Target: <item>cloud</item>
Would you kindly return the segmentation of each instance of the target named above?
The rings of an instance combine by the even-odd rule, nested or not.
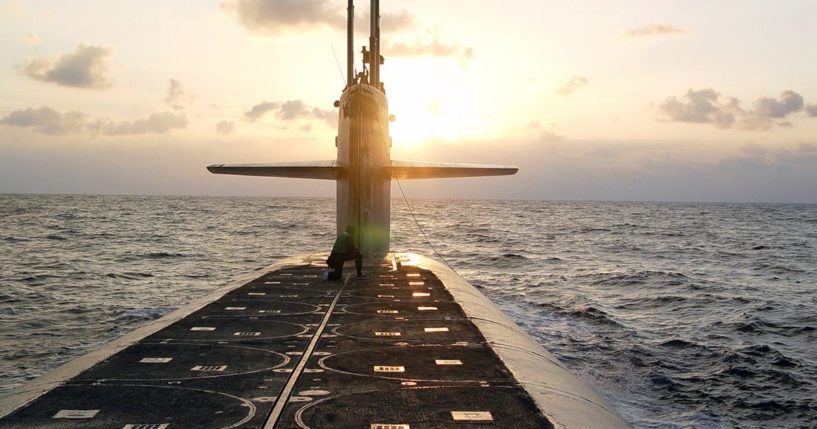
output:
[[[346,7],[326,0],[225,0],[221,5],[222,10],[237,17],[240,23],[249,30],[257,33],[275,36],[294,30],[309,30],[319,28],[328,28],[344,32],[346,28]],[[381,32],[388,33],[398,32],[415,26],[416,20],[414,15],[404,10],[394,12],[381,13]],[[356,7],[355,20],[355,28],[358,35],[368,35],[369,13],[368,5],[361,7]]]
[[[696,123],[710,123],[723,128],[730,128],[734,123],[736,114],[740,112],[739,101],[735,98],[723,99],[720,94],[712,89],[696,90],[690,89],[684,98],[671,97],[659,106],[659,111],[665,115],[666,120],[673,122]]]
[[[817,117],[817,104],[809,104],[804,107],[805,113],[806,111],[807,116],[812,117]]]
[[[22,70],[24,74],[34,79],[68,87],[102,89],[110,87],[111,83],[107,75],[108,69],[108,59],[114,52],[109,48],[97,46],[88,46],[80,44],[74,52],[62,55],[57,59],[42,58],[33,60],[24,66]]]
[[[344,10],[325,0],[227,0],[222,3],[221,8],[229,13],[236,15],[241,23],[248,29],[255,32],[272,35],[277,35],[291,29],[299,29],[319,27],[328,27],[336,29],[343,29],[347,25]]]
[[[163,134],[178,129],[186,128],[188,119],[182,114],[175,114],[171,112],[155,113],[146,118],[133,121],[115,122],[101,119],[91,120],[85,113],[74,111],[62,113],[48,106],[44,106],[37,109],[30,108],[14,111],[0,120],[1,125],[30,129],[37,132],[50,135],[89,134],[122,135],[155,134]]]
[[[168,106],[174,110],[182,110],[187,103],[192,99],[192,96],[186,92],[183,85],[178,80],[170,78],[169,81],[169,85],[166,97],[163,100]]]
[[[216,130],[219,134],[226,135],[231,134],[235,129],[235,127],[234,122],[230,121],[221,121],[216,124]]]
[[[336,112],[327,110],[323,110],[316,107],[310,107],[301,100],[290,100],[283,102],[262,102],[254,106],[244,114],[244,119],[250,122],[255,122],[259,120],[269,112],[274,112],[276,117],[281,120],[287,121],[317,119],[328,123],[333,126],[336,122],[337,118]]]
[[[766,97],[762,97],[757,101],[755,110],[759,116],[770,118],[784,118],[791,113],[799,111],[803,108],[804,104],[803,97],[797,93],[789,90],[782,93],[779,101],[773,98]]]
[[[403,10],[397,12],[381,13],[381,20],[380,24],[382,33],[384,32],[393,33],[409,29],[415,26],[416,22],[416,17],[407,11]],[[368,16],[368,10],[364,16]]]
[[[267,102],[265,101],[252,107],[252,109],[244,114],[244,117],[247,121],[254,122],[260,119],[268,112],[279,108],[281,104],[274,102]]]
[[[185,115],[171,112],[152,113],[147,118],[121,122],[102,124],[100,130],[107,135],[131,135],[154,134],[165,134],[178,129],[184,129],[188,125],[188,121]]]
[[[653,24],[646,26],[628,29],[624,34],[627,37],[645,37],[667,35],[684,34],[686,31],[672,25],[666,24]]]
[[[578,76],[572,76],[568,82],[562,87],[556,91],[557,94],[562,95],[568,95],[588,85],[588,81],[586,78]]]
[[[754,104],[754,110],[745,110],[740,105],[740,100],[734,97],[726,97],[712,89],[695,90],[690,89],[684,97],[670,97],[657,107],[664,120],[672,122],[695,123],[709,123],[721,128],[730,128],[734,126],[746,130],[769,130],[775,126],[782,127],[789,127],[794,126],[786,118],[804,109],[804,102],[802,96],[791,90],[784,91],[778,99],[767,97],[761,97]]]
[[[79,133],[84,130],[87,117],[83,113],[74,111],[63,113],[46,106],[36,109],[29,108],[27,109],[14,111],[0,120],[0,124],[10,126],[24,128],[28,128],[41,133],[52,135],[62,135]]]
[[[473,54],[473,48],[467,46],[446,44],[439,41],[436,37],[435,39],[427,43],[425,43],[418,39],[412,44],[402,43],[400,42],[391,44],[383,49],[383,54],[387,56],[403,57],[418,56],[455,57],[460,57],[466,59],[471,58]]]

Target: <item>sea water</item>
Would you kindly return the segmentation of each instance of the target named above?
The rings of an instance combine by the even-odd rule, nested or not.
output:
[[[392,248],[444,259],[638,427],[815,427],[817,418],[817,205],[418,200],[409,202],[429,241],[420,233],[403,200],[393,200]],[[31,379],[166,314],[240,276],[286,257],[329,249],[335,237],[335,208],[333,199],[96,196],[0,195],[0,396]]]

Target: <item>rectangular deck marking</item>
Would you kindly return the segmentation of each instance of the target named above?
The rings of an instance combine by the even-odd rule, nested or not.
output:
[[[232,335],[237,336],[249,336],[253,337],[260,336],[261,334],[261,332],[236,332]]]
[[[401,373],[405,372],[405,367],[403,366],[373,366],[374,372],[391,373]]]
[[[379,286],[386,287],[392,287],[395,285],[392,283],[379,283]]]
[[[162,364],[169,363],[174,358],[170,357],[144,357],[146,358],[142,358],[139,362],[141,363],[158,364]]]
[[[393,298],[396,296],[392,295],[377,295],[378,298]]]
[[[338,290],[333,300],[327,309],[319,326],[304,352],[304,355],[293,370],[276,401],[273,408],[264,424],[263,429],[274,429],[291,395],[300,376],[305,370],[308,361],[314,351],[343,292],[351,279],[351,275],[347,275],[343,284]]]
[[[409,277],[416,278],[421,276],[421,274],[417,273],[407,273],[406,276]]]
[[[296,298],[299,296],[296,294],[293,294],[289,295],[279,295],[280,298]]]
[[[228,367],[225,365],[217,366],[215,365],[198,365],[191,368],[191,371],[208,372],[222,372]]]
[[[462,364],[461,360],[453,360],[437,359],[439,360],[435,360],[435,364],[438,365],[444,366],[451,365],[462,365]]]
[[[430,333],[437,332],[449,332],[449,329],[446,327],[426,327],[428,328],[424,328],[424,332]]]
[[[124,425],[122,429],[165,429],[169,427],[169,423],[163,423],[161,424],[128,424]]]
[[[409,285],[412,286],[417,286],[424,285],[424,282],[422,281],[409,281]]]
[[[451,411],[452,418],[456,421],[493,421],[493,417],[489,411]]]
[[[217,329],[214,327],[193,327],[189,330],[192,331],[205,331],[207,332],[214,331]]]
[[[247,294],[249,295],[247,296],[265,296],[266,294],[267,293],[259,292],[251,292]]]
[[[241,311],[246,310],[247,307],[225,307],[225,311]]]
[[[419,311],[435,311],[439,309],[437,307],[429,306],[420,306],[416,308]]]
[[[401,333],[399,332],[381,332],[378,331],[374,332],[375,336],[392,336],[396,337],[397,336],[401,336]]]
[[[412,297],[430,297],[431,294],[427,292],[414,292],[413,294],[412,292]]]
[[[278,285],[282,283],[279,281],[265,281],[264,284],[269,285]]]
[[[259,310],[259,313],[264,314],[276,314],[281,313],[281,310]]]
[[[64,409],[57,412],[52,418],[57,419],[90,419],[95,417],[95,416],[100,410],[97,409],[93,410],[78,410]]]
[[[380,314],[397,314],[400,312],[397,310],[377,310],[377,313]]]
[[[381,423],[374,423],[370,425],[370,429],[410,429],[410,425],[406,424],[401,424]]]

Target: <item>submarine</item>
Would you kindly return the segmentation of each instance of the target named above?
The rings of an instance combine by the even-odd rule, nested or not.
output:
[[[391,180],[512,175],[518,168],[509,166],[403,161],[390,159],[389,114],[385,88],[380,79],[380,25],[379,0],[371,0],[369,47],[363,49],[363,71],[354,75],[354,2],[347,0],[347,84],[335,105],[339,115],[336,160],[263,164],[217,164],[206,167],[211,173],[330,180],[337,181],[337,232],[353,224],[368,279],[348,275],[337,283],[324,280],[326,253],[302,255],[275,262],[32,381],[0,399],[0,428],[115,428],[119,429],[234,428],[357,428],[382,429],[455,428],[628,428],[632,425],[446,263],[421,255],[390,249]]]

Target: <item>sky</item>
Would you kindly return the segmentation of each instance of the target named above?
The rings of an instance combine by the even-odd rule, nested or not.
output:
[[[487,198],[496,199],[775,202],[817,203],[817,53],[817,1],[601,1],[385,0],[381,1],[383,56],[382,76],[395,122],[391,123],[392,159],[510,164],[521,168],[517,176],[413,181],[402,184],[409,198]],[[343,90],[345,67],[345,2],[330,0],[19,1],[0,0],[0,193],[54,193],[297,196],[334,196],[335,184],[329,181],[221,176],[208,173],[204,166],[217,163],[251,163],[335,159],[336,111],[333,104]],[[357,1],[357,51],[366,43],[368,2]]]

